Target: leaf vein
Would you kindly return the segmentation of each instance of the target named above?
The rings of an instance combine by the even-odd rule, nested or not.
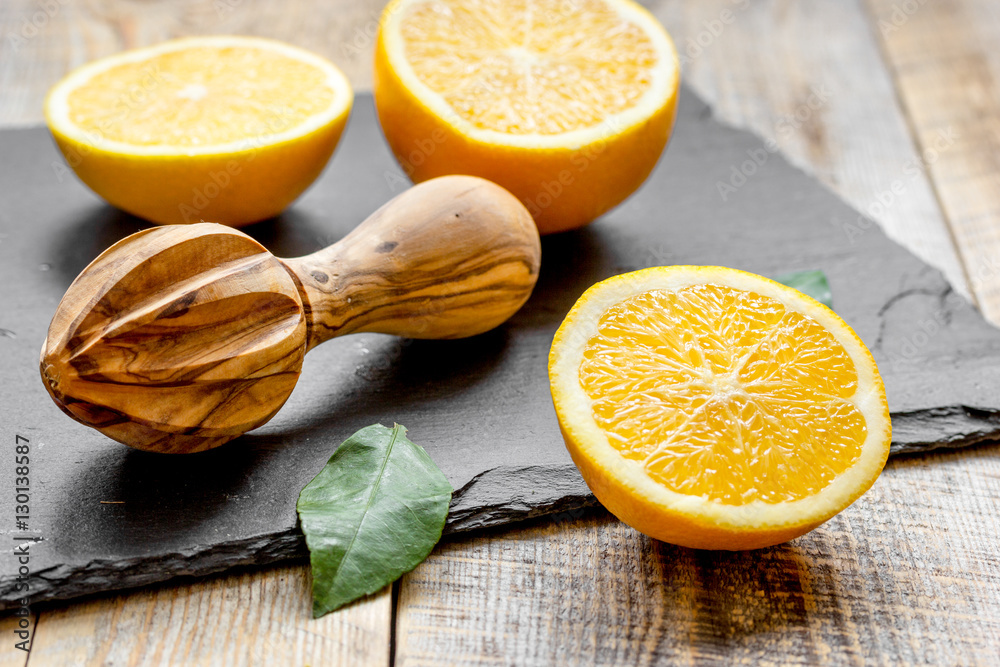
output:
[[[372,487],[363,512],[361,518],[356,527],[350,541],[345,549],[343,558],[337,565],[332,577],[334,579],[338,578],[341,570],[345,562],[348,561],[351,551],[363,524],[367,517],[375,496],[380,486],[390,457],[401,427],[398,423],[393,426],[392,435],[386,453],[378,474]]]

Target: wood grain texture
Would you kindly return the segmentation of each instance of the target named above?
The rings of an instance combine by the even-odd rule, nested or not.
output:
[[[372,50],[383,0],[358,0],[275,2],[267,0],[4,0],[0,5],[0,54],[0,125],[34,124],[42,121],[42,101],[49,88],[72,69],[94,59],[122,51],[182,36],[217,34],[242,34],[280,39],[326,56],[342,69],[356,90],[370,89]]]
[[[80,274],[62,299],[49,328],[40,364],[42,377],[52,399],[70,417],[118,441],[140,449],[166,453],[190,453],[215,447],[267,422],[288,399],[301,371],[308,328],[297,284],[279,260],[249,236],[220,224],[164,226],[141,231],[112,246]]]
[[[769,151],[779,148],[793,163],[807,170],[881,225],[887,234],[942,271],[961,294],[969,293],[947,224],[936,203],[932,186],[895,95],[893,82],[882,61],[876,34],[859,0],[792,2],[785,0],[656,0],[647,3],[673,36],[681,56],[684,80],[698,91],[722,120],[758,132]],[[867,223],[860,218],[828,221],[843,230],[852,243],[864,244]],[[937,56],[925,51],[928,60]]]
[[[1000,53],[996,47],[1000,34],[1000,15],[994,2],[953,1],[946,2],[867,0],[874,32],[880,39],[904,109],[909,119],[925,167],[932,175],[940,201],[952,226],[971,286],[985,317],[1000,324],[1000,199],[1000,92]]]
[[[995,481],[1000,471],[1000,450],[987,447],[973,452],[974,467],[966,455],[954,453],[894,460],[869,494],[819,529],[790,543],[756,551],[729,553],[690,550],[650,540],[603,513],[547,523],[444,544],[402,582],[398,604],[396,660],[398,665],[821,665],[992,664],[1000,653],[1000,576],[995,565],[1000,555],[992,524],[967,510],[970,503],[995,507],[1000,497]]]
[[[309,349],[331,338],[353,332],[375,332],[420,339],[464,338],[491,330],[508,319],[527,301],[539,276],[541,247],[537,228],[526,208],[510,193],[489,181],[469,176],[443,176],[409,188],[377,211],[340,242],[307,257],[284,261],[301,283],[307,318],[310,323]]]
[[[15,644],[23,640],[13,633],[23,630],[19,623],[21,618],[11,615],[0,618],[0,635],[4,640],[0,647],[0,667],[26,667],[29,653],[16,648]],[[37,614],[32,612],[28,618],[28,629],[33,635],[37,624]]]
[[[193,453],[216,447],[266,423],[282,407],[296,385],[306,351],[331,338],[357,331],[393,334],[411,338],[442,339],[468,337],[493,329],[514,314],[529,297],[540,274],[540,237],[529,213],[512,194],[485,180],[467,176],[448,176],[424,182],[395,197],[339,242],[310,256],[283,262],[242,232],[217,224],[173,225],[139,231],[106,250],[76,278],[58,305],[41,355],[41,374],[51,398],[70,417],[134,448],[163,453]]]
[[[331,664],[383,666],[389,663],[391,592],[389,588],[315,621],[310,619],[311,599],[308,567],[293,565],[255,573],[241,573],[187,585],[169,586],[122,596],[104,597],[42,612],[29,663],[35,667],[133,665],[254,667],[258,665],[291,666]]]

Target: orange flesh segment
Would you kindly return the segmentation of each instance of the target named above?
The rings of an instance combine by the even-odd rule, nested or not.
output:
[[[854,363],[837,340],[813,319],[785,308],[778,300],[749,291],[711,284],[683,288],[675,291],[653,290],[628,298],[608,310],[601,318],[597,333],[588,341],[578,377],[591,402],[594,419],[623,457],[641,462],[650,477],[672,491],[730,505],[742,505],[755,501],[773,503],[798,500],[820,492],[859,458],[867,433],[865,418],[851,401],[859,385]]]
[[[441,96],[456,114],[477,128],[512,134],[552,135],[595,126],[610,116],[632,108],[649,88],[658,57],[649,36],[636,24],[629,22],[600,0],[582,0],[568,4],[565,0],[482,0],[475,2],[450,3],[446,0],[431,0],[414,6],[400,26],[405,56],[419,80]]]
[[[202,47],[164,53],[146,61],[120,64],[96,75],[68,96],[69,118],[75,125],[105,139],[141,146],[198,147],[244,140],[251,150],[267,137],[293,129],[311,117],[328,109],[337,93],[327,81],[327,74],[315,66],[267,49],[219,47]]]

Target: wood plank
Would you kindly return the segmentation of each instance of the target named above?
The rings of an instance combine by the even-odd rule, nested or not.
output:
[[[4,0],[0,5],[0,98],[0,126],[43,123],[42,103],[49,88],[67,72],[91,60],[125,50],[183,36],[213,34],[242,34],[280,39],[324,55],[342,68],[356,90],[370,90],[373,41],[384,0],[337,0],[330,2],[303,0],[276,3],[265,0],[184,0],[180,2],[141,2],[134,0]]]
[[[859,0],[836,2],[787,2],[783,0],[715,0],[698,2],[659,0],[649,4],[674,37],[682,60],[685,79],[710,103],[721,120],[753,130],[766,140],[773,140],[791,161],[819,178],[858,209],[881,223],[887,234],[942,271],[959,291],[968,295],[965,277],[927,176],[919,166],[919,153],[910,136],[868,19]],[[863,223],[855,219],[831,221],[857,243],[864,243]]]
[[[1000,12],[995,2],[984,0],[952,0],[948,2],[927,2],[923,0],[867,0],[877,36],[882,40],[886,58],[894,74],[898,91],[945,211],[951,223],[973,289],[986,317],[1000,324],[1000,196],[1000,94],[1000,54],[996,47],[1000,34]]]
[[[33,634],[37,621],[37,615],[33,612],[27,617],[28,627],[24,629],[20,623],[21,618],[11,615],[12,611],[0,619],[0,637],[3,641],[0,645],[0,667],[26,667],[28,659],[28,653],[17,648],[16,643],[23,641],[15,632],[27,630]]]
[[[312,620],[309,571],[304,565],[291,565],[258,572],[243,572],[225,576],[84,601],[42,611],[30,657],[32,667],[75,665],[196,665],[229,667],[267,665],[337,664],[385,666],[389,663],[392,594],[389,588],[320,619]]]
[[[713,664],[743,665],[992,664],[1000,653],[1000,547],[996,540],[996,509],[1000,501],[1000,448],[992,447],[972,451],[893,460],[871,491],[853,506],[812,533],[788,544],[757,551],[733,553],[689,550],[650,540],[602,513],[563,522],[547,522],[444,544],[402,582],[398,606],[396,659],[398,665],[592,665]]]

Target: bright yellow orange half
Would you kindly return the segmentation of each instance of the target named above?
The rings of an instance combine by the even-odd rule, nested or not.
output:
[[[872,355],[848,325],[830,309],[798,291],[757,275],[721,267],[675,266],[649,269],[612,278],[590,288],[572,308],[554,338],[549,363],[552,397],[568,449],[595,496],[617,517],[649,536],[684,546],[709,549],[753,549],[784,542],[811,530],[848,506],[871,486],[885,464],[892,436],[884,387]]]
[[[51,89],[44,106],[48,125],[67,162],[80,179],[111,204],[156,223],[219,222],[237,227],[279,214],[318,177],[331,156],[347,120],[353,98],[349,82],[334,64],[316,55],[274,40],[233,36],[184,38],[111,56],[75,70]]]

